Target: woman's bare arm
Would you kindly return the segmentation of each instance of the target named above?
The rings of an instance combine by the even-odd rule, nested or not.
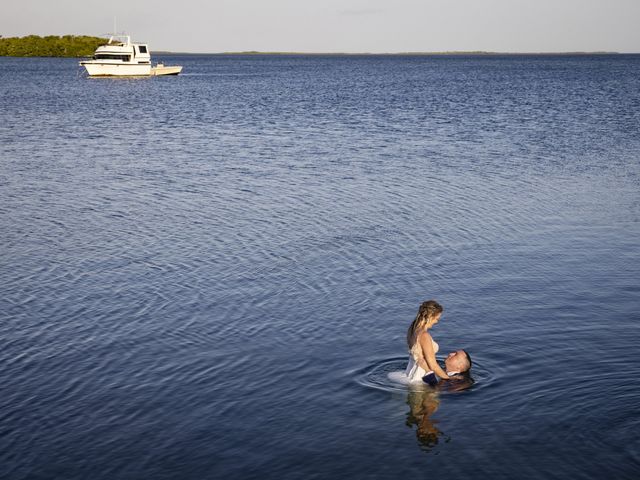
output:
[[[419,336],[418,340],[425,360],[428,367],[424,370],[431,370],[435,372],[439,377],[445,380],[449,380],[449,377],[445,371],[441,368],[436,359],[431,337],[427,332],[422,332]]]
[[[425,357],[421,347],[420,349],[418,358],[416,358],[416,361],[419,367],[421,367],[423,370],[428,371],[430,370],[429,366],[425,358]],[[416,340],[419,345],[419,339],[416,339]]]

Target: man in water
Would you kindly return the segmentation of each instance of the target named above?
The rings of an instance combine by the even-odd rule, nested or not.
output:
[[[448,376],[463,379],[469,371],[472,365],[471,359],[468,353],[464,350],[458,350],[448,354],[445,360],[445,370]],[[435,386],[439,380],[435,373],[431,371],[426,374],[423,378],[424,382],[432,386]]]
[[[451,376],[459,374],[463,374],[469,371],[472,365],[471,359],[469,355],[466,351],[461,349],[454,352],[449,353],[445,360],[445,369],[448,375]]]

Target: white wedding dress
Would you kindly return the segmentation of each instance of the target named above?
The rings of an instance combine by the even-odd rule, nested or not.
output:
[[[409,361],[406,370],[403,372],[399,371],[391,372],[388,375],[389,379],[395,382],[404,384],[411,383],[422,382],[423,377],[429,373],[418,365],[417,358],[424,357],[422,354],[422,348],[417,340],[409,351]],[[432,339],[432,345],[435,353],[438,353],[439,349],[439,345]]]

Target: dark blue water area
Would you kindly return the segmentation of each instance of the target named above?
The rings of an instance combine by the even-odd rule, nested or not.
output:
[[[165,63],[185,66],[181,76],[140,79],[89,79],[73,59],[0,59],[0,477],[13,479],[264,478],[487,478],[562,479],[639,478],[640,466],[640,56],[191,56],[164,56]],[[386,374],[406,366],[405,333],[421,302],[434,297],[446,307],[442,319],[432,332],[441,354],[464,347],[474,360],[473,383],[462,388],[410,389],[391,383]]]

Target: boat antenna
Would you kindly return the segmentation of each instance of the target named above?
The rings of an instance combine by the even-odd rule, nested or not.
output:
[[[113,21],[114,21],[113,26],[113,35],[116,36],[117,34],[117,27],[116,29],[117,24],[116,21],[117,17],[115,15]]]

